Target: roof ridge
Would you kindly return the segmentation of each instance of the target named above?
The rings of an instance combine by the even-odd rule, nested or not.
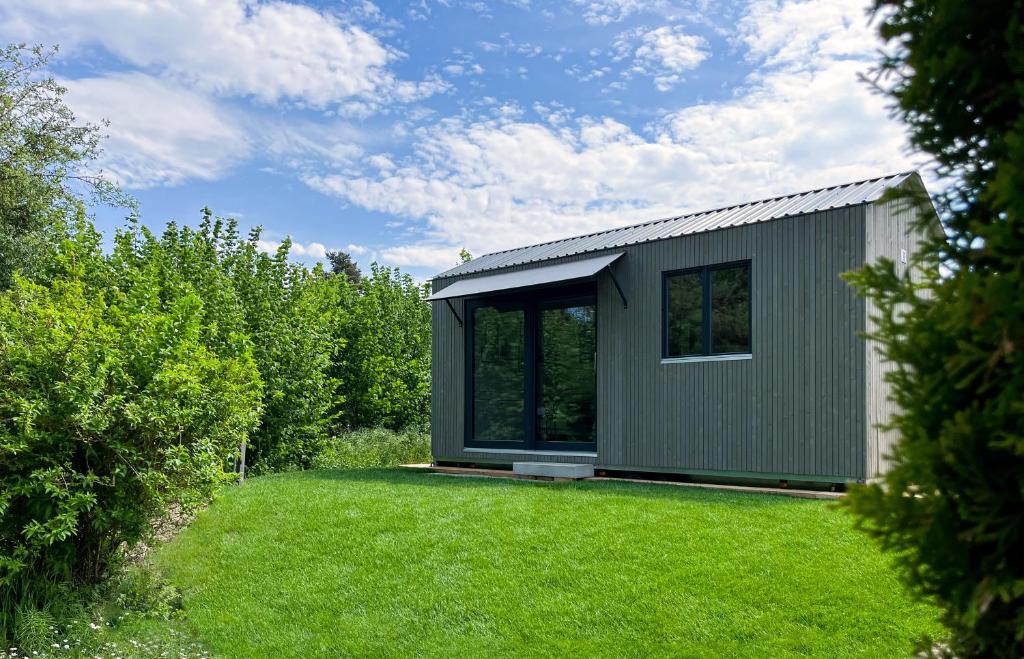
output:
[[[708,209],[686,213],[588,233],[571,235],[567,237],[490,252],[480,255],[478,259],[546,246],[573,240],[577,240],[602,235],[689,218],[695,218],[700,216],[794,198],[806,196],[822,192],[871,183],[883,180],[909,176],[918,173],[916,169],[902,171],[839,184],[824,186],[808,190],[769,197]],[[466,264],[460,264],[434,276],[435,277],[446,275]]]

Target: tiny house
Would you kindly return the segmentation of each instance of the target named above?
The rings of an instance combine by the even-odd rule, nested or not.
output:
[[[580,463],[604,470],[671,473],[702,477],[843,483],[870,479],[885,469],[885,456],[893,438],[877,427],[890,413],[883,374],[887,366],[860,334],[869,327],[871,310],[839,275],[884,256],[903,268],[920,243],[919,208],[885,193],[894,188],[924,189],[918,173],[910,172],[666,219],[484,255],[436,276],[432,281],[433,351],[432,454],[438,464]]]

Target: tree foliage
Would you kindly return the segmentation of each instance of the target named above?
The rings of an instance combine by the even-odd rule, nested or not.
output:
[[[327,251],[326,256],[329,266],[331,274],[345,276],[352,284],[359,285],[362,279],[362,274],[358,266],[349,253],[340,251]]]
[[[235,224],[204,212],[197,229],[170,223],[159,237],[134,220],[116,234],[108,254],[100,249],[102,238],[80,214],[75,225],[61,225],[51,233],[55,242],[32,279],[16,276],[12,288],[0,294],[0,594],[0,627],[8,624],[14,607],[46,600],[48,584],[93,582],[103,577],[118,547],[142,539],[151,520],[172,503],[206,500],[228,476],[240,443],[248,443],[248,465],[255,473],[312,466],[327,446],[339,450],[329,436],[358,427],[425,428],[429,414],[430,318],[422,287],[397,271],[375,265],[359,285],[288,260],[288,241],[273,255],[259,250],[259,229],[242,239]]]
[[[0,296],[0,632],[10,624],[16,606],[37,605],[48,598],[57,584],[95,582],[104,576],[119,546],[143,538],[151,520],[171,502],[194,503],[207,498],[225,478],[224,466],[260,418],[261,383],[248,341],[240,333],[228,332],[219,345],[213,345],[205,303],[192,286],[183,285],[169,295],[158,278],[144,275],[125,278],[99,251],[99,237],[84,224],[61,240],[45,286],[16,276],[13,287]]]
[[[221,220],[205,208],[197,228],[171,223],[157,236],[131,216],[107,249],[86,216],[87,202],[131,205],[115,186],[88,169],[100,154],[101,137],[97,126],[79,123],[61,99],[65,90],[43,74],[48,52],[16,45],[0,52],[0,641],[7,635],[15,608],[39,606],[70,584],[92,583],[104,577],[121,547],[138,542],[170,503],[191,505],[208,499],[230,475],[241,444],[247,444],[247,463],[256,472],[310,467],[335,432],[372,425],[422,431],[429,417],[430,319],[423,288],[396,270],[375,266],[366,278],[346,253],[332,253],[333,276],[289,259],[290,240],[271,255],[261,251],[258,227],[242,238],[234,221]]]
[[[291,243],[286,240],[273,255],[259,251],[260,229],[241,239],[235,221],[216,218],[205,208],[198,230],[170,223],[159,238],[135,222],[117,234],[111,259],[125,286],[136,278],[159,281],[168,296],[185,287],[192,287],[205,302],[211,344],[222,346],[233,332],[244,335],[252,347],[252,356],[264,383],[263,413],[258,428],[249,436],[247,461],[255,472],[307,467],[333,431],[379,425],[395,429],[426,425],[429,413],[430,315],[423,288],[396,270],[372,265],[370,274],[355,283],[346,276],[325,277],[320,266],[310,269],[287,258]]]
[[[893,263],[884,260],[863,269],[851,279],[878,306],[877,346],[896,366],[890,377],[893,399],[900,407],[890,426],[901,435],[883,483],[854,489],[847,500],[863,527],[894,551],[912,588],[942,604],[951,634],[950,649],[960,656],[1024,656],[1024,295],[1024,2],[967,3],[951,0],[879,0],[881,33],[891,48],[882,65],[880,83],[895,99],[896,110],[909,127],[913,145],[933,157],[948,189],[935,200],[949,236],[935,235],[915,259],[914,275],[897,276]]]
[[[338,353],[330,372],[338,386],[334,417],[335,425],[341,430],[381,425],[396,430],[411,426],[425,426],[429,419],[431,351],[430,308],[425,302],[426,290],[400,271],[373,264],[369,276],[363,277],[358,288],[342,277],[332,277],[327,282],[332,299],[325,313],[330,314],[330,323]]]
[[[260,426],[249,436],[247,460],[257,472],[292,467],[307,467],[319,444],[326,438],[336,388],[328,373],[335,351],[329,326],[330,318],[326,294],[328,283],[305,267],[288,260],[289,241],[285,241],[273,256],[258,250],[259,228],[242,240],[235,222],[216,218],[205,208],[197,230],[170,222],[159,238],[135,222],[118,232],[111,258],[123,286],[130,286],[139,279],[158,282],[164,298],[191,286],[206,304],[207,339],[214,346],[224,346],[233,334],[245,335],[252,348],[252,356],[265,385]]]
[[[61,221],[73,219],[86,200],[130,207],[131,201],[110,181],[91,169],[101,152],[100,126],[79,122],[62,100],[66,90],[51,77],[42,73],[53,51],[13,44],[0,50],[0,289],[9,286],[15,271],[31,269],[49,245],[47,232]]]

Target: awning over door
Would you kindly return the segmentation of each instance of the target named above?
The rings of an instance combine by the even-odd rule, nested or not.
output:
[[[620,252],[577,261],[471,278],[458,281],[431,295],[427,300],[444,300],[452,298],[465,297],[523,288],[592,278],[624,254]]]

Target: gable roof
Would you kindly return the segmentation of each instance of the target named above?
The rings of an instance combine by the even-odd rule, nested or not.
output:
[[[483,255],[439,274],[435,278],[458,276],[608,249],[768,221],[793,216],[877,201],[886,191],[917,175],[914,170],[876,178],[673,217]]]

